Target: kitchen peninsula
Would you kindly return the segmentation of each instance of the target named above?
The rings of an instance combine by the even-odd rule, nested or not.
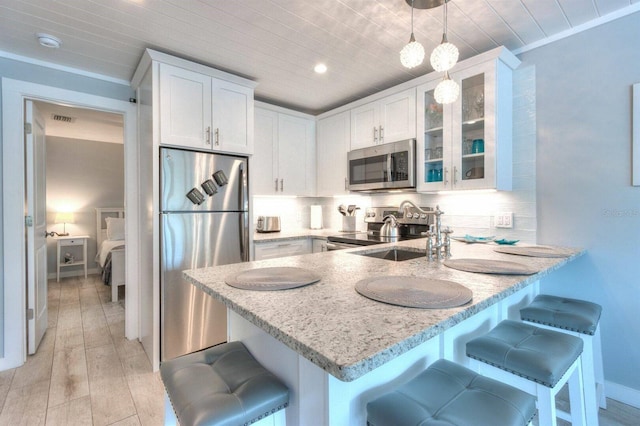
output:
[[[444,357],[465,365],[464,344],[470,339],[489,330],[504,318],[518,319],[518,309],[529,302],[538,292],[538,282],[540,278],[583,254],[582,250],[566,249],[568,257],[558,258],[527,257],[496,253],[494,244],[468,244],[453,241],[452,258],[479,258],[517,262],[539,271],[532,275],[501,275],[472,273],[451,269],[438,262],[428,262],[425,257],[399,262],[377,259],[354,254],[354,252],[376,251],[389,246],[424,249],[425,239],[393,244],[237,264],[184,272],[187,279],[228,306],[229,316],[229,340],[241,340],[262,364],[281,378],[292,390],[291,404],[286,413],[287,424],[332,425],[365,424],[365,403],[414,376],[435,360]],[[448,309],[416,309],[385,304],[360,296],[353,287],[361,279],[382,275],[416,276],[453,281],[473,290],[473,300],[465,305]],[[321,276],[321,281],[304,287],[280,291],[252,291],[236,289],[225,284],[225,277],[248,269],[283,266],[304,268]]]

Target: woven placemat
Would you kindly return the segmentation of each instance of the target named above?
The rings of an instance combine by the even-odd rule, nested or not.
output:
[[[451,281],[409,276],[384,276],[367,278],[359,281],[354,285],[357,292],[370,299],[398,306],[417,308],[442,309],[460,306],[472,300],[472,291],[466,287]]]
[[[520,275],[530,275],[536,273],[538,271],[526,265],[516,262],[488,259],[463,259],[449,259],[443,262],[444,265],[451,268],[468,272],[495,274]]]
[[[556,258],[569,257],[572,253],[570,250],[554,247],[538,245],[536,246],[503,246],[494,248],[494,251],[501,253],[525,256],[536,257]]]
[[[306,269],[294,267],[268,267],[247,270],[242,272],[231,275],[225,278],[225,282],[230,286],[241,289],[262,291],[291,289],[311,284],[320,281],[320,276]]]

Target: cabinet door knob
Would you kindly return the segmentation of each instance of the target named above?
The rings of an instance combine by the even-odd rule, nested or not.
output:
[[[209,145],[210,145],[211,141],[211,129],[209,125],[206,130],[206,144]]]

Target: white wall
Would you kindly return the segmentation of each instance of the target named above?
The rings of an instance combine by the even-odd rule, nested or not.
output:
[[[637,43],[640,38],[640,13],[636,13],[523,54],[520,58],[525,66],[535,65],[537,77],[537,121],[538,125],[537,166],[538,241],[542,243],[584,247],[589,251],[587,255],[551,275],[541,283],[545,292],[591,300],[604,306],[601,321],[605,378],[614,384],[606,390],[616,398],[640,406],[640,322],[638,318],[640,301],[640,187],[631,187],[631,120],[632,84],[640,81],[640,59]]]
[[[63,224],[54,224],[56,212],[70,210],[74,212],[75,224],[66,224],[66,230],[72,235],[90,235],[87,247],[87,265],[90,270],[98,267],[94,260],[97,250],[96,219],[95,207],[124,207],[124,145],[111,143],[82,140],[48,136],[46,140],[46,156],[47,212],[48,231],[63,232]],[[57,247],[54,239],[49,239],[47,246],[47,264],[49,277],[55,276]],[[64,268],[64,275],[79,275],[83,270],[82,266]]]

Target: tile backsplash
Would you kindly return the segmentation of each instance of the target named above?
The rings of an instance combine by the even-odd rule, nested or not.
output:
[[[535,89],[535,67],[526,67],[513,73],[514,90],[513,111],[513,186],[512,191],[483,192],[479,191],[462,191],[458,193],[436,194],[381,194],[315,198],[311,197],[297,198],[256,196],[253,200],[253,220],[255,225],[258,215],[280,215],[283,231],[310,228],[310,205],[322,205],[323,229],[341,230],[343,218],[336,208],[341,204],[354,204],[360,207],[356,216],[356,230],[365,230],[364,215],[365,208],[371,206],[398,206],[403,200],[408,199],[421,206],[439,206],[445,213],[442,218],[442,224],[453,227],[455,236],[466,234],[484,236],[493,235],[499,238],[517,239],[529,243],[535,243],[537,226],[536,209],[536,115]],[[513,212],[513,229],[495,228],[494,216],[500,212]]]

